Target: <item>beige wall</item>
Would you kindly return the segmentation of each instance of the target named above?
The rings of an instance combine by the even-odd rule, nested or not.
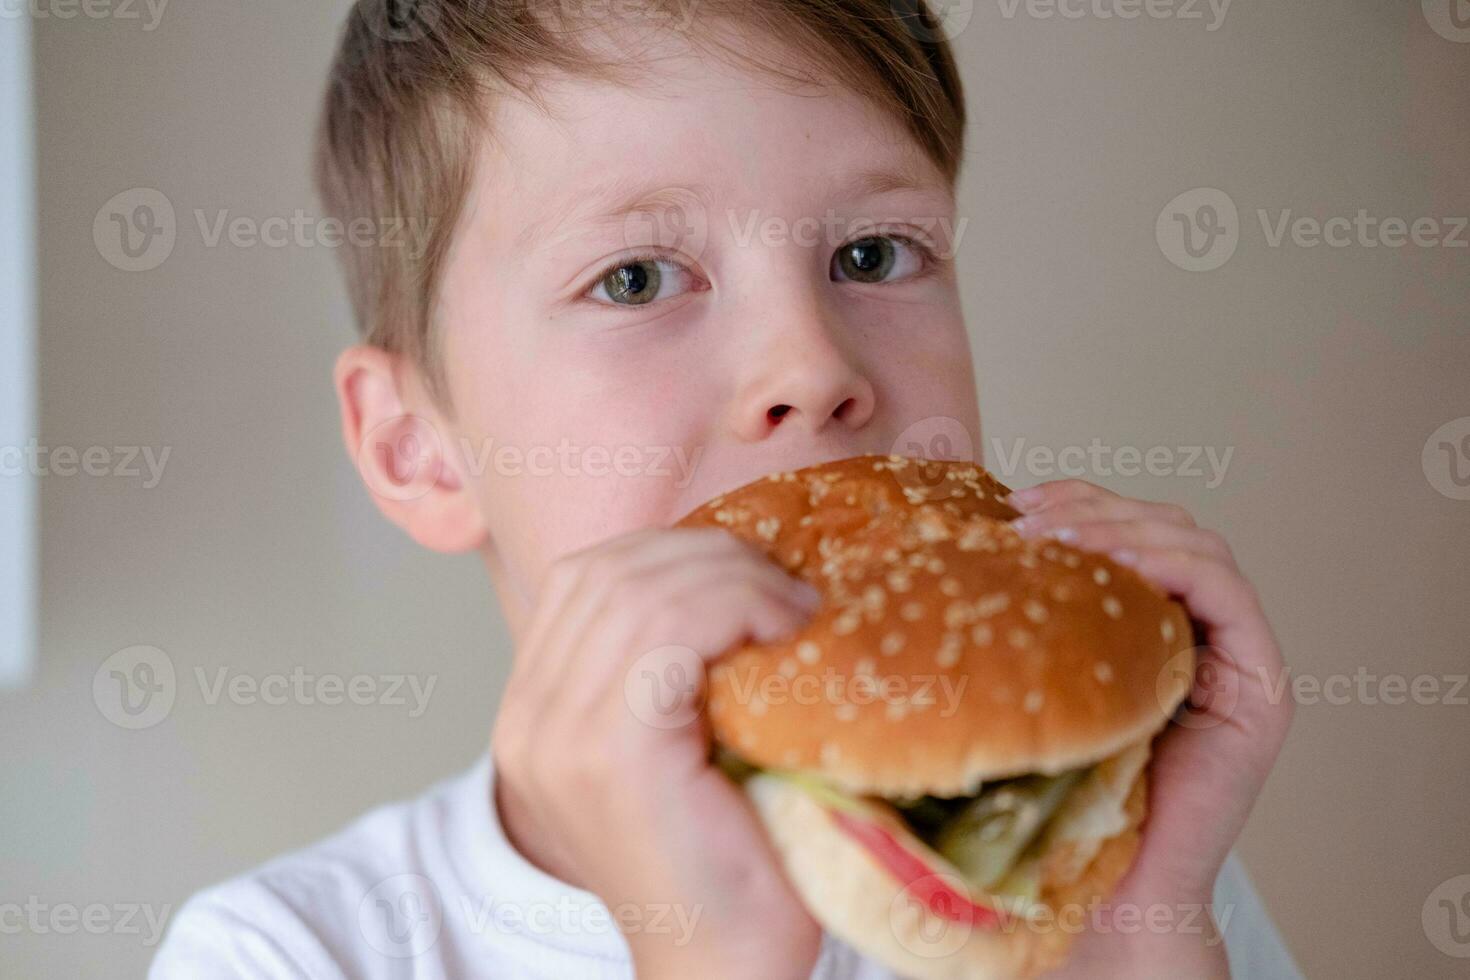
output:
[[[202,0],[168,6],[159,20],[37,19],[43,444],[169,448],[163,479],[48,475],[42,482],[42,651],[33,687],[0,695],[0,902],[175,906],[191,891],[328,832],[365,808],[463,767],[482,746],[508,662],[506,635],[477,564],[422,555],[377,519],[340,450],[328,377],[333,354],[348,337],[343,294],[327,249],[204,247],[193,211],[265,218],[317,210],[306,175],[311,115],[344,2]],[[1015,445],[1207,446],[1234,454],[1218,488],[1192,476],[1094,477],[1121,492],[1180,501],[1229,534],[1264,595],[1298,675],[1451,675],[1469,670],[1470,504],[1436,492],[1420,458],[1437,426],[1470,414],[1470,249],[1270,246],[1255,212],[1412,218],[1470,215],[1470,46],[1434,34],[1417,3],[1235,3],[1215,31],[1205,19],[1040,19],[1001,1],[980,3],[958,39],[975,121],[960,214],[969,220],[962,255],[991,467]],[[1420,914],[1437,884],[1470,870],[1470,706],[1365,703],[1308,704],[1241,845],[1261,889],[1309,976],[1458,976],[1466,967],[1431,944]],[[411,719],[405,706],[207,704],[193,672],[264,675],[300,667],[318,673],[435,676],[428,711]],[[140,935],[0,934],[0,976],[139,975],[151,954]],[[162,190],[178,212],[178,243],[159,269],[126,274],[103,260],[91,234],[96,213],[113,195],[139,186]],[[165,650],[178,672],[178,698],[164,722],[136,732],[111,723],[92,700],[94,673],[111,653],[141,643]],[[1164,258],[1154,220],[1174,195],[1201,186],[1222,189],[1240,210],[1238,251],[1217,271],[1184,272]]]

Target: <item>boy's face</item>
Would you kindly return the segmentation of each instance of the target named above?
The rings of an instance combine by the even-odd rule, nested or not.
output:
[[[502,102],[482,152],[465,216],[447,265],[441,303],[442,349],[455,419],[440,422],[458,452],[448,454],[485,523],[485,555],[514,625],[546,566],[559,556],[626,531],[669,524],[711,496],[772,471],[865,453],[914,452],[900,437],[918,422],[920,437],[960,426],[979,445],[978,401],[952,261],[956,243],[954,201],[941,176],[898,124],[844,88],[794,94],[761,77],[685,51],[664,50],[659,84],[634,90],[607,83],[561,80],[550,88],[556,119],[518,100]]]

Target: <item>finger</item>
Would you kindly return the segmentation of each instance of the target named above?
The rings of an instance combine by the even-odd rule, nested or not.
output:
[[[1099,497],[1117,497],[1114,492],[1089,482],[1077,479],[1064,479],[1044,483],[1011,493],[1005,501],[1017,509],[1027,513],[1038,511],[1059,504],[1077,500]]]
[[[520,649],[529,655],[517,658],[517,667],[527,681],[558,674],[564,667],[562,654],[573,649],[576,637],[585,633],[585,624],[604,606],[608,590],[644,575],[665,564],[684,563],[692,568],[700,561],[717,556],[741,555],[758,558],[781,573],[751,545],[718,528],[668,530],[651,529],[633,533],[563,560],[549,572],[543,583],[531,621]],[[811,602],[809,590],[798,586],[794,595]]]
[[[1107,553],[1122,549],[1133,550],[1179,550],[1205,555],[1235,568],[1235,559],[1223,537],[1213,531],[1144,519],[1124,519],[1063,524],[1026,535],[1049,537],[1082,550]]]
[[[527,652],[539,661],[534,670],[533,691],[545,691],[549,685],[576,681],[585,648],[605,649],[636,640],[636,628],[653,617],[677,615],[693,619],[699,615],[697,590],[682,610],[668,598],[690,580],[709,585],[725,579],[736,582],[752,578],[763,582],[793,613],[809,614],[821,599],[810,585],[794,579],[751,545],[720,529],[702,529],[683,547],[651,547],[628,557],[609,556],[602,566],[584,569],[565,604],[550,613],[555,622],[548,628],[543,643]]]
[[[1171,503],[1146,501],[1115,496],[1090,496],[1051,505],[1013,520],[1011,525],[1024,536],[1032,536],[1050,529],[1072,525],[1085,521],[1124,520],[1147,520],[1187,527],[1197,526],[1187,509]]]
[[[1234,640],[1241,646],[1257,647],[1263,639],[1270,639],[1270,632],[1253,588],[1238,571],[1217,558],[1189,550],[1174,548],[1119,549],[1109,555],[1114,561],[1132,567],[1155,584],[1184,601],[1193,618],[1200,621],[1216,638]]]
[[[572,641],[578,650],[567,664],[565,681],[574,681],[576,688],[597,692],[620,679],[628,664],[652,650],[668,647],[687,648],[702,661],[712,660],[740,641],[771,642],[789,635],[809,620],[813,609],[792,598],[798,582],[772,563],[743,553],[697,563],[671,563],[652,570],[627,589],[636,598],[622,603],[617,589],[607,595],[604,606],[589,619],[581,636]]]
[[[809,622],[811,612],[795,607],[785,598],[786,584],[763,575],[711,568],[713,574],[688,578],[676,586],[659,590],[669,601],[656,612],[609,626],[601,649],[592,649],[571,668],[580,675],[560,699],[563,709],[578,717],[606,713],[603,709],[612,705],[625,716],[646,720],[629,709],[646,709],[646,704],[630,705],[625,696],[631,677],[662,677],[671,671],[676,675],[660,692],[660,702],[693,705],[704,696],[706,665],[744,642],[768,643],[789,638]]]

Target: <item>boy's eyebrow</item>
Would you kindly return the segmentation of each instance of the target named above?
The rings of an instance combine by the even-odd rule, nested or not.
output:
[[[547,230],[561,227],[574,220],[580,224],[597,225],[617,222],[639,212],[676,212],[694,205],[711,211],[712,191],[708,184],[698,182],[673,184],[621,177],[604,183],[583,194],[572,197],[562,207],[525,227],[517,237],[516,248],[526,249],[534,245]],[[850,200],[898,191],[944,191],[941,181],[905,168],[876,167],[861,169],[835,177],[827,187],[830,200]]]

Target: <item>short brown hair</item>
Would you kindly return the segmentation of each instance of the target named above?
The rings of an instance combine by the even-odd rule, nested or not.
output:
[[[412,357],[435,396],[447,402],[433,321],[442,271],[472,178],[477,145],[495,92],[507,85],[544,109],[536,81],[556,74],[634,84],[641,75],[637,61],[590,42],[578,32],[610,27],[606,0],[358,0],[348,18],[330,75],[317,141],[314,175],[328,214],[345,223],[367,221],[380,230],[416,222],[426,234],[419,250],[351,242],[343,247],[344,267],[359,333],[367,343]],[[697,15],[689,20],[690,41],[710,43],[727,59],[797,82],[817,81],[787,65],[766,64],[719,41],[714,21],[753,26],[809,57],[833,78],[897,118],[953,188],[960,170],[965,124],[964,97],[950,46],[926,0],[611,0],[624,19],[636,7],[640,28],[656,27],[697,5]],[[568,9],[577,4],[600,9],[596,16]]]

